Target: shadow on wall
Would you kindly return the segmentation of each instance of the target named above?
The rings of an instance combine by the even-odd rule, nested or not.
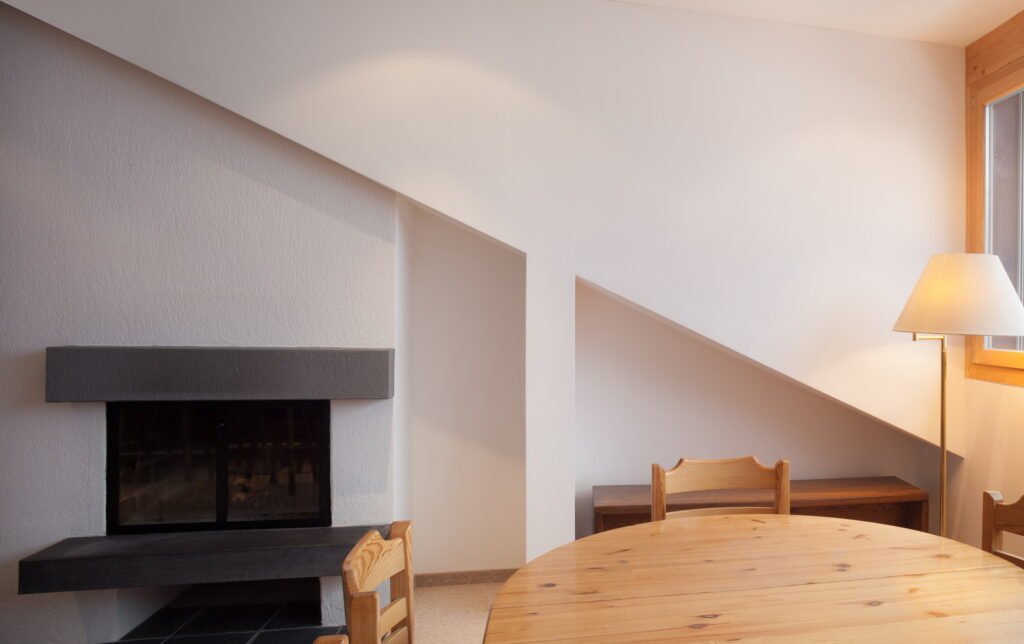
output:
[[[396,360],[396,428],[406,436],[396,440],[396,495],[407,494],[406,503],[416,524],[417,570],[422,573],[515,568],[525,563],[525,256],[406,200],[399,200],[399,262],[406,265],[399,272],[399,330]],[[451,545],[456,534],[462,545],[455,549]]]
[[[576,306],[576,537],[592,533],[592,485],[649,483],[651,463],[657,462],[670,467],[679,457],[714,458],[753,454],[766,464],[782,457],[791,460],[794,479],[858,476],[893,475],[930,490],[936,489],[929,465],[938,457],[933,447],[736,356],[683,329],[616,298],[583,281],[577,281]]]

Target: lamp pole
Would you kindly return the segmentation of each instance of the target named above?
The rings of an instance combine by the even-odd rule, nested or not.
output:
[[[942,334],[915,333],[913,335],[913,341],[926,340],[940,340],[941,352],[940,412],[940,477],[939,500],[939,534],[943,537],[947,537],[947,452],[946,429],[946,391],[947,369],[947,336]]]

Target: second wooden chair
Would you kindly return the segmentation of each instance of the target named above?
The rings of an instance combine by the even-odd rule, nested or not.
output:
[[[753,456],[738,458],[707,460],[680,459],[672,469],[666,471],[658,464],[652,465],[652,521],[683,516],[742,513],[767,513],[790,514],[790,494],[789,461],[780,459],[773,468],[763,465]],[[667,495],[689,491],[766,488],[774,490],[774,502],[772,506],[711,507],[667,512]]]
[[[388,539],[384,539],[378,531],[372,529],[361,539],[345,558],[342,568],[344,603],[348,635],[324,636],[316,639],[315,644],[412,644],[414,640],[412,545],[412,532],[411,521],[393,522]],[[378,589],[384,582],[390,580],[390,603],[381,610]]]

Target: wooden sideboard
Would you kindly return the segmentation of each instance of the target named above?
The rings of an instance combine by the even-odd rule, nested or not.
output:
[[[796,480],[791,482],[791,512],[795,514],[823,516],[867,521],[928,531],[928,493],[896,477],[869,477],[861,478]],[[594,533],[650,521],[651,495],[649,485],[605,485],[593,487]],[[668,496],[668,511],[707,507],[738,505],[771,505],[772,490],[716,490],[675,494]]]

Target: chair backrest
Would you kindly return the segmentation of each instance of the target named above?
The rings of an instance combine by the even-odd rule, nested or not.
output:
[[[413,598],[412,531],[411,522],[402,521],[391,524],[389,539],[384,539],[378,531],[372,529],[361,539],[344,560],[342,572],[346,618],[351,644],[413,644]],[[378,587],[390,579],[390,603],[381,609]]]
[[[666,471],[658,464],[652,465],[652,521],[681,516],[745,513],[767,513],[790,514],[790,495],[789,464],[788,460],[779,460],[774,467],[763,466],[754,456],[709,460],[680,459],[672,469]],[[667,495],[692,491],[757,488],[774,490],[774,503],[772,507],[746,506],[703,508],[667,512]]]
[[[1024,535],[1024,497],[1012,504],[1005,504],[1002,495],[996,491],[984,491],[983,499],[982,550],[999,556],[1019,566],[1024,568],[1024,558],[1015,555],[1002,550],[1002,535],[1004,531],[1019,535]]]

